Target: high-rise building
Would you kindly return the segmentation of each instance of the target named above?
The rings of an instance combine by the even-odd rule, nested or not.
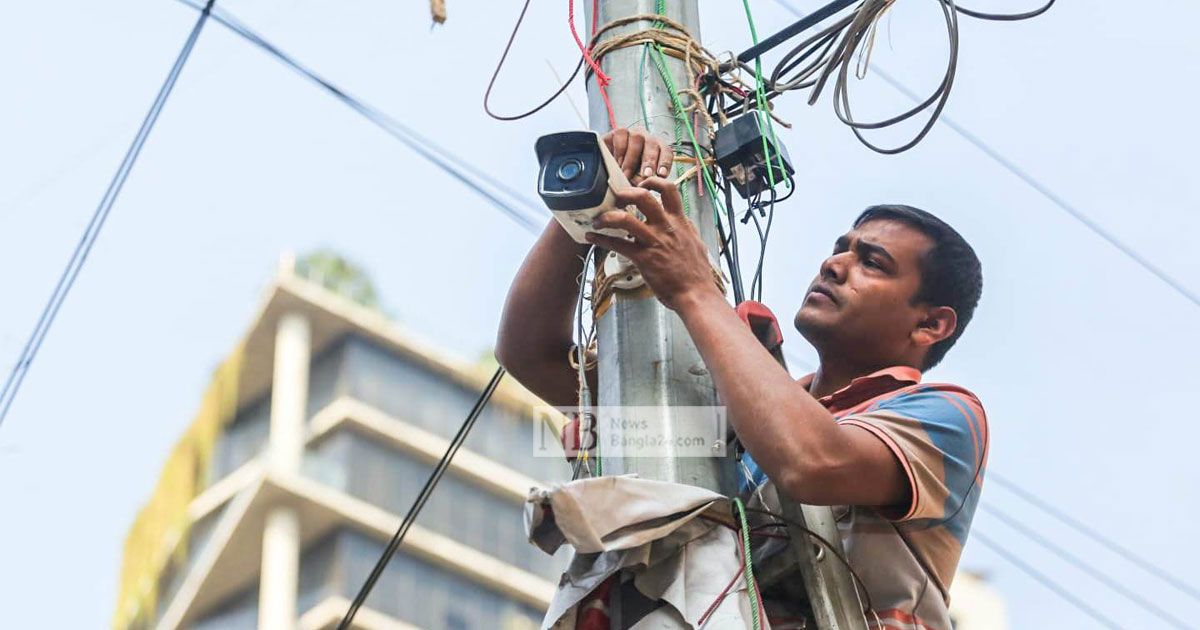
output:
[[[376,310],[325,287],[324,279],[285,261],[243,339],[216,374],[195,421],[168,459],[153,497],[139,515],[127,538],[115,628],[315,630],[335,627],[495,368],[456,361],[415,339]],[[552,595],[564,559],[549,557],[525,541],[521,505],[530,486],[567,477],[570,468],[562,458],[535,458],[532,406],[541,402],[510,380],[502,384],[355,621],[359,628],[536,629]]]

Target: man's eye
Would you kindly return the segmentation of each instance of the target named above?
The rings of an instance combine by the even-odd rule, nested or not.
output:
[[[882,265],[881,265],[873,259],[868,258],[863,262],[866,266],[877,269],[882,269]]]

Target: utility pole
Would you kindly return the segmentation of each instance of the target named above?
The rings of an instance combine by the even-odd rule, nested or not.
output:
[[[655,407],[655,413],[638,415],[648,423],[634,430],[664,438],[662,450],[653,457],[614,457],[605,454],[605,448],[628,433],[622,426],[598,426],[598,434],[605,475],[636,473],[643,478],[698,486],[727,495],[736,493],[737,470],[730,448],[724,457],[681,457],[673,442],[680,428],[673,407],[715,407],[718,403],[715,387],[705,365],[681,320],[646,291],[616,290],[611,305],[597,321],[599,391],[596,403],[602,407]],[[852,578],[840,562],[815,548],[803,528],[789,525],[793,550],[785,557],[776,557],[775,579],[801,582],[810,603],[814,625],[821,630],[866,630],[866,625]],[[672,98],[654,63],[645,59],[643,45],[613,49],[601,59],[602,69],[612,80],[606,89],[617,126],[643,121],[648,131],[670,143],[676,142]],[[840,550],[840,537],[829,507],[806,506],[783,500],[783,516],[823,536]],[[588,6],[588,32],[621,18],[656,13],[656,0],[597,0],[595,15]],[[718,242],[711,195],[697,195],[694,180],[681,191],[688,199],[692,217],[715,262]],[[684,27],[696,41],[700,39],[697,0],[675,0],[665,3],[665,16]],[[602,133],[610,129],[608,111],[595,77],[591,75],[588,86],[590,128]],[[696,78],[680,59],[663,54],[663,63],[675,86],[691,86]],[[600,41],[653,27],[652,21],[634,21],[603,33]],[[704,148],[711,148],[703,121],[696,120],[696,137]],[[620,595],[612,604],[614,628],[626,627],[621,621]],[[719,451],[727,444],[713,444]]]
[[[673,420],[672,407],[713,407],[718,403],[712,380],[682,321],[646,291],[616,291],[611,307],[596,322],[599,353],[599,389],[597,403],[603,407],[657,407],[659,412],[638,416],[648,420],[649,426],[637,429],[640,434],[666,437],[659,457],[604,457],[606,448],[625,434],[620,427],[598,427],[605,474],[636,473],[643,478],[687,484],[729,494],[734,468],[729,457],[678,457],[671,443],[679,428]],[[672,99],[653,62],[647,59],[641,73],[645,82],[638,81],[644,51],[642,45],[615,49],[601,59],[603,70],[613,78],[607,90],[617,124],[626,127],[641,119],[644,104],[647,130],[669,144],[675,142]],[[599,16],[589,13],[588,30],[631,15],[655,14],[655,0],[599,0]],[[693,180],[686,187],[692,217],[711,253],[716,251],[717,239],[710,196],[697,197]],[[666,4],[665,16],[686,27],[693,37],[698,37],[698,0],[673,0]],[[610,126],[607,111],[594,75],[588,83],[589,117],[592,129],[604,134]],[[676,86],[688,86],[696,79],[681,60],[664,54],[665,66]],[[652,21],[638,21],[607,31],[603,39],[652,28]],[[707,135],[699,126],[696,133],[702,145],[708,147]]]

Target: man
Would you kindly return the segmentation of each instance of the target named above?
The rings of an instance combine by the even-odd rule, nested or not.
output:
[[[618,201],[638,207],[646,221],[622,211],[598,216],[595,226],[625,229],[633,242],[592,233],[591,243],[631,258],[658,299],[681,318],[708,367],[732,425],[745,448],[747,485],[758,487],[770,480],[775,491],[806,504],[849,506],[835,508],[848,559],[865,584],[875,615],[868,615],[871,625],[904,630],[950,630],[948,592],[981,490],[989,435],[983,410],[975,395],[954,385],[920,384],[921,372],[935,366],[963,333],[981,296],[981,265],[972,248],[955,230],[929,213],[906,206],[875,206],[864,211],[822,264],[793,320],[797,330],[815,347],[821,362],[816,372],[795,382],[764,349],[714,284],[707,251],[694,226],[683,216],[679,190],[664,177],[673,157],[669,148],[645,133],[617,130],[604,138],[636,188],[620,195]],[[497,357],[513,376],[552,405],[576,405],[577,372],[567,364],[580,258],[587,251],[552,222],[529,254],[510,290],[498,339]]]

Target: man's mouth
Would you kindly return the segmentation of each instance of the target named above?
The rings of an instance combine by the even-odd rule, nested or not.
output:
[[[822,296],[834,304],[838,304],[838,300],[830,288],[821,284],[816,284],[811,287],[809,293],[809,298],[816,296]]]

